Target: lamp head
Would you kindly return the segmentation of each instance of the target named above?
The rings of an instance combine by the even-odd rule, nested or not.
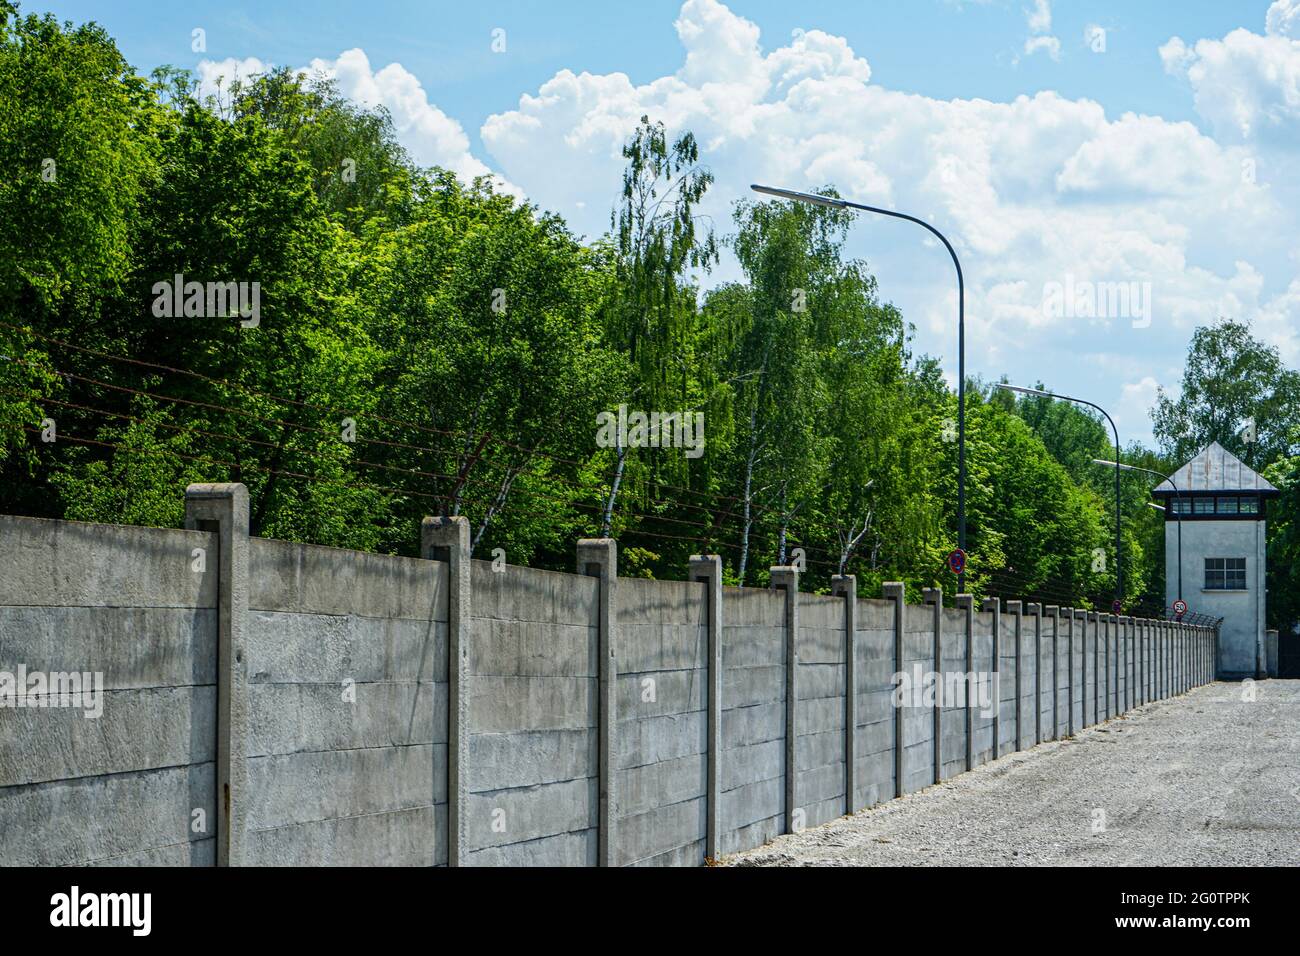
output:
[[[834,208],[844,208],[848,205],[844,200],[820,195],[756,184],[751,184],[751,190],[783,199]]]
[[[996,387],[1027,395],[1042,397],[1054,397],[1053,393],[1048,392],[1044,390],[1013,385],[999,382],[1001,383],[996,383]]]

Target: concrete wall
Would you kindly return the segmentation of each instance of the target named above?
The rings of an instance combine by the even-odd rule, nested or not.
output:
[[[618,709],[619,865],[644,864],[700,865],[705,861],[707,832],[708,740],[707,732],[708,640],[705,586],[680,582],[629,579],[620,582],[618,616]]]
[[[247,666],[250,713],[247,753],[248,778],[245,860],[248,865],[446,865],[447,790],[447,573],[445,564],[253,538],[251,544]]]
[[[491,563],[472,562],[472,621],[468,668],[469,726],[467,782],[467,865],[594,865],[597,858],[598,728],[597,693],[598,584],[595,578],[510,566],[493,571]],[[674,741],[647,741],[643,748],[664,761],[681,755]],[[646,762],[630,737],[620,776]],[[665,689],[666,707],[680,702],[680,695]],[[658,612],[649,605],[644,613],[648,619]],[[631,791],[635,799],[644,800],[639,790]]]
[[[845,612],[844,599],[810,594],[802,596],[799,613],[797,730],[798,800],[805,826],[818,825],[845,814],[845,763],[846,677]]]
[[[747,588],[724,588],[722,604],[722,662],[723,674],[720,776],[721,839],[720,850],[723,854],[762,844],[783,832],[784,818],[786,662],[782,596],[774,592]]]
[[[112,526],[0,516],[0,671],[82,672],[102,674],[102,717],[88,718],[82,708],[0,708],[0,865],[211,865],[215,862],[213,832],[215,819],[216,575],[213,561],[203,573],[192,570],[195,548],[205,556],[215,553],[214,534]]]
[[[886,585],[884,599],[858,598],[853,578],[837,578],[835,596],[799,593],[797,569],[772,569],[777,589],[721,588],[717,561],[692,560],[690,582],[617,579],[613,542],[582,541],[576,575],[468,560],[468,526],[459,518],[427,524],[421,560],[247,538],[243,491],[205,485],[188,504],[201,531],[172,531],[0,517],[0,671],[101,671],[107,691],[98,719],[69,708],[0,707],[0,864],[373,865],[700,865],[709,856],[757,846],[794,827],[811,826],[918,789],[978,765],[1001,755],[1068,732],[1072,686],[1076,728],[1095,722],[1099,620],[1049,608],[1010,602],[977,610],[965,595],[946,608],[937,590],[921,605],[905,604],[900,585]],[[1164,622],[1137,622],[1163,641],[1145,660],[1144,686],[1156,687],[1152,667],[1162,662],[1162,697],[1212,677],[1169,650],[1212,635]],[[996,706],[963,685],[968,673],[990,684],[998,638]],[[1125,650],[1112,628],[1112,692],[1123,689]],[[918,695],[894,699],[900,669]],[[936,650],[944,695],[933,696]],[[1070,633],[1076,659],[1065,667]]]
[[[894,797],[896,792],[895,755],[898,725],[893,704],[895,664],[894,602],[876,599],[858,599],[857,604],[857,730],[855,736],[855,787],[852,804],[855,808],[870,807]]]

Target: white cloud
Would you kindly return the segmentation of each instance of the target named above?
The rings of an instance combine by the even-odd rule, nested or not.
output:
[[[219,61],[203,60],[197,65],[198,93],[199,97],[223,96],[235,80],[245,82],[271,69],[272,65],[255,57],[237,59],[232,57]]]
[[[1275,0],[1266,13],[1266,34],[1273,36],[1300,37],[1300,0]]]
[[[1060,40],[1055,35],[1050,35],[1052,18],[1049,0],[1034,0],[1034,7],[1025,10],[1027,25],[1031,35],[1025,40],[1024,52],[1027,56],[1043,50],[1054,60],[1059,60],[1061,48]]]
[[[385,106],[391,115],[395,129],[402,143],[416,162],[422,165],[435,165],[452,171],[467,182],[478,176],[492,176],[498,188],[522,196],[515,187],[493,174],[491,170],[471,153],[468,139],[460,123],[432,104],[418,78],[399,63],[391,63],[375,72],[363,50],[355,48],[344,52],[335,60],[313,59],[308,72],[334,77],[342,94],[368,107]]]
[[[1191,87],[1197,112],[1206,119],[1220,136],[1247,139],[1300,138],[1300,42],[1281,31],[1294,30],[1300,21],[1300,5],[1293,0],[1280,0],[1269,9],[1270,30],[1264,36],[1239,27],[1220,39],[1201,39],[1190,46],[1177,36],[1158,49],[1166,71],[1185,78]]]
[[[1059,39],[1054,36],[1034,36],[1026,39],[1024,49],[1025,55],[1031,55],[1040,51],[1045,51],[1054,60],[1059,60],[1061,47]]]
[[[450,170],[467,182],[480,175],[491,176],[497,189],[522,197],[519,189],[497,175],[472,154],[468,138],[461,124],[432,104],[418,78],[398,63],[392,63],[375,72],[363,50],[353,49],[341,53],[335,60],[315,59],[298,71],[331,77],[336,80],[340,94],[368,107],[384,106],[391,115],[399,139],[415,161],[424,166],[437,166]],[[221,61],[204,60],[197,65],[201,95],[216,93],[219,87],[226,90],[236,76],[245,81],[272,68],[272,64],[253,58],[239,60],[228,58]]]
[[[1132,114],[1110,118],[1096,102],[1045,92],[1004,102],[935,99],[873,84],[870,65],[842,39],[810,28],[764,51],[756,25],[714,0],[687,0],[675,24],[686,56],[677,72],[636,85],[626,75],[559,72],[511,110],[491,116],[480,129],[483,142],[499,168],[543,207],[560,212],[589,235],[604,230],[622,169],[619,147],[642,114],[695,133],[717,180],[704,209],[723,233],[729,229],[731,205],[755,181],[806,189],[832,183],[850,198],[904,209],[931,221],[954,241],[966,272],[969,365],[984,374],[1037,369],[1046,380],[1074,373],[1076,354],[1098,355],[1114,375],[1136,355],[1157,354],[1179,369],[1190,329],[1227,313],[1251,319],[1277,343],[1287,340],[1281,330],[1300,313],[1300,283],[1279,294],[1276,263],[1258,251],[1298,233],[1294,186],[1243,176],[1243,161],[1257,154],[1236,142],[1223,143],[1188,123]],[[869,256],[885,297],[901,303],[920,332],[920,350],[940,353],[951,363],[955,293],[943,248],[905,226],[866,220],[852,232],[851,251]],[[1125,318],[1052,318],[1043,312],[1044,287],[1071,275],[1084,282],[1151,282],[1154,315],[1148,328]],[[1113,402],[1123,386],[1146,375],[1113,380]]]
[[[1266,34],[1237,29],[1222,39],[1171,40],[1158,51],[1167,71],[1185,78],[1205,127],[1130,113],[1109,117],[1099,103],[1046,91],[1003,102],[925,97],[873,84],[871,65],[843,38],[809,27],[764,48],[758,27],[716,0],[685,0],[674,23],[684,53],[677,71],[638,84],[622,73],[558,72],[510,109],[487,118],[479,133],[492,161],[532,202],[561,214],[588,236],[605,231],[624,165],[619,149],[643,113],[665,122],[671,133],[693,130],[716,180],[703,209],[720,233],[730,231],[732,205],[756,181],[807,189],[832,183],[850,198],[906,210],[931,221],[955,243],[967,281],[968,365],[974,374],[1069,382],[1072,375],[1099,401],[1131,408],[1123,427],[1142,436],[1154,381],[1175,387],[1191,328],[1226,315],[1247,319],[1295,365],[1300,360],[1300,52],[1300,0],[1279,0],[1268,10]],[[868,257],[885,299],[898,302],[918,329],[918,350],[937,353],[954,369],[956,296],[943,247],[908,225],[866,219],[850,233],[850,253]],[[416,161],[449,167],[465,178],[486,172],[459,123],[432,104],[419,81],[398,63],[375,70],[362,50],[310,64],[337,77],[342,91],[362,103],[385,105]],[[1079,282],[1150,282],[1154,311],[1149,327],[1122,317],[1052,317],[1043,308],[1044,290],[1068,276]],[[1047,3],[1026,10],[1033,49],[1059,55]],[[202,80],[266,68],[259,60],[201,64]],[[735,263],[723,263],[722,276],[735,276]]]
[[[1034,0],[1034,6],[1026,11],[1027,24],[1031,32],[1037,34],[1044,34],[1051,31],[1051,12],[1049,0]]]
[[[1155,377],[1148,375],[1135,382],[1125,382],[1121,389],[1121,398],[1117,409],[1113,414],[1118,425],[1122,425],[1125,430],[1135,430],[1141,428],[1147,412],[1155,403],[1160,385]]]

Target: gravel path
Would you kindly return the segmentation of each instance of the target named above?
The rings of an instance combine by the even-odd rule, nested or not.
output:
[[[1215,682],[1177,698],[1150,704],[1061,741],[1044,743],[924,790],[720,861],[731,866],[988,865],[1300,865],[1300,681],[1269,680],[1255,683],[1255,701],[1242,700],[1248,685]]]

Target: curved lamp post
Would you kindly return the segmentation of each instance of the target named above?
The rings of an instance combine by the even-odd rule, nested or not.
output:
[[[1114,434],[1116,453],[1115,472],[1116,526],[1115,530],[1116,548],[1116,574],[1115,613],[1119,614],[1123,606],[1123,576],[1121,522],[1121,491],[1120,470],[1124,467],[1118,463],[1121,452],[1117,427],[1108,412],[1100,406],[1086,400],[1049,392],[1044,390],[1017,386],[999,382],[996,387],[1027,395],[1057,399],[1088,406],[1100,412],[1110,424]]]
[[[1178,600],[1184,600],[1182,573],[1182,548],[1181,525],[1184,509],[1181,493],[1172,477],[1151,469],[1099,459],[1093,459],[1094,464],[1110,467],[1116,467],[1121,470],[1146,473],[1162,479],[1170,484],[1174,491],[1178,504],[1176,511],[1177,517],[1178,541]]]
[[[965,491],[966,468],[965,459],[965,437],[964,280],[959,260],[951,243],[940,231],[924,220],[904,213],[857,203],[837,198],[756,184],[752,184],[750,188],[756,192],[787,200],[840,209],[853,209],[905,220],[922,226],[941,241],[953,260],[957,275],[959,312],[958,317],[958,444],[958,547],[965,553],[966,547]],[[964,592],[965,568],[958,576],[958,592]]]

